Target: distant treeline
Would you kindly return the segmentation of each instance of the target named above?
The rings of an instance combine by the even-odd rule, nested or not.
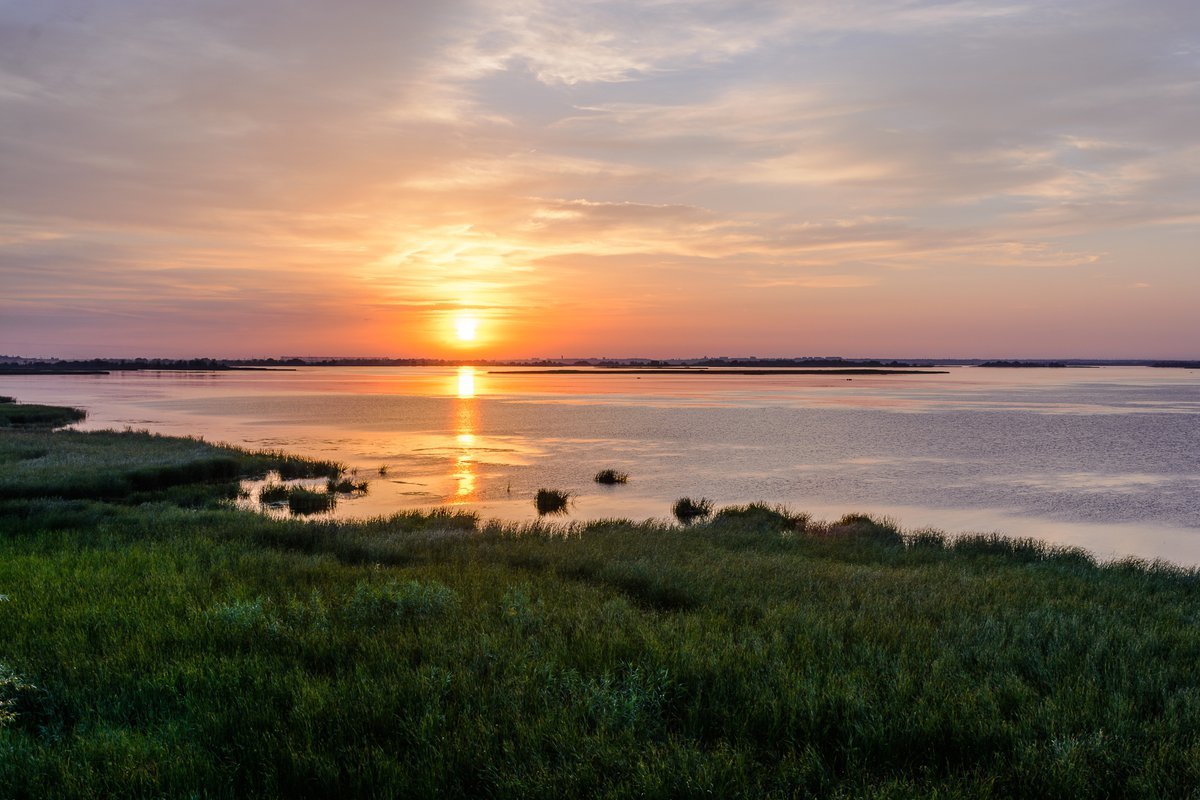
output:
[[[313,357],[292,357],[241,359],[198,358],[186,359],[140,358],[101,358],[82,360],[33,359],[0,355],[0,375],[29,374],[102,374],[112,372],[147,370],[174,371],[219,371],[334,366],[369,367],[456,367],[463,366],[560,368],[564,367],[639,368],[717,367],[746,369],[765,368],[909,368],[944,364],[973,365],[996,368],[1051,368],[1097,366],[1141,366],[1200,369],[1200,360],[1103,360],[1079,359],[1047,361],[1013,360],[978,361],[959,359],[915,359],[906,361],[873,359],[846,359],[835,357],[760,358],[750,357],[706,357],[693,359],[601,358],[541,358],[496,360],[480,359]]]
[[[756,358],[645,359],[639,358],[615,359],[517,359],[513,360],[410,358],[303,358],[299,357],[240,359],[197,358],[189,359],[137,358],[129,359],[41,360],[12,358],[6,363],[0,358],[0,374],[79,373],[149,370],[221,371],[239,369],[273,369],[320,366],[409,367],[503,366],[508,367],[597,367],[601,368],[708,367],[765,368],[812,367],[913,367],[912,363],[869,359],[843,359],[834,357]]]
[[[135,359],[113,359],[22,361],[18,363],[0,363],[0,374],[103,374],[116,371],[158,370],[193,371],[219,371],[232,369],[229,362],[210,358],[182,359],[156,359],[139,358]]]

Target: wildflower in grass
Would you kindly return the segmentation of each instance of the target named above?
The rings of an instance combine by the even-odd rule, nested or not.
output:
[[[16,720],[16,708],[21,697],[36,690],[35,686],[13,671],[4,664],[0,663],[0,730]]]

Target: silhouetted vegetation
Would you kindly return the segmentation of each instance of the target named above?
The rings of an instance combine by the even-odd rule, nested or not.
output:
[[[627,483],[629,477],[627,473],[622,472],[612,469],[605,469],[598,472],[594,477],[594,482],[607,485],[623,484]]]
[[[314,490],[301,487],[291,487],[287,496],[287,504],[290,511],[297,514],[312,514],[331,510],[336,504],[336,495],[328,492]]]
[[[676,518],[686,524],[707,517],[712,513],[713,507],[712,502],[703,497],[695,500],[689,497],[683,497],[676,501],[672,507],[672,511]]]
[[[368,492],[369,484],[367,481],[357,481],[347,478],[334,479],[330,478],[327,482],[326,490],[330,493],[337,493],[348,494],[357,493],[362,494]]]
[[[270,504],[285,503],[288,499],[292,487],[280,484],[269,484],[260,488],[258,498],[261,503]]]
[[[551,489],[540,489],[536,492],[534,503],[539,515],[565,513],[571,496],[570,492]]]
[[[1150,364],[1151,367],[1160,368],[1173,368],[1200,369],[1200,361],[1192,360],[1193,361],[1178,360],[1174,361],[1157,361]]]

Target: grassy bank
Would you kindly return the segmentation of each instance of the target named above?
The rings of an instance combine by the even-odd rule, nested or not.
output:
[[[247,454],[190,440],[140,435],[6,430],[0,438],[0,797],[245,796],[1028,797],[1190,796],[1200,784],[1200,601],[1195,573],[1132,561],[1099,565],[1082,553],[1016,540],[909,535],[862,516],[827,524],[762,506],[729,507],[689,526],[624,522],[484,525],[468,514],[407,514],[364,523],[281,521],[227,507],[229,476],[258,471],[277,454]],[[215,473],[191,466],[211,458],[234,461]],[[172,477],[136,486],[140,469]],[[291,460],[291,469],[315,473],[330,467]]]

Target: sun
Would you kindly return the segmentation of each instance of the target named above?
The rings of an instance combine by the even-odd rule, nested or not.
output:
[[[461,342],[472,342],[476,340],[479,321],[475,316],[468,314],[463,314],[456,317],[454,323],[457,340]]]

